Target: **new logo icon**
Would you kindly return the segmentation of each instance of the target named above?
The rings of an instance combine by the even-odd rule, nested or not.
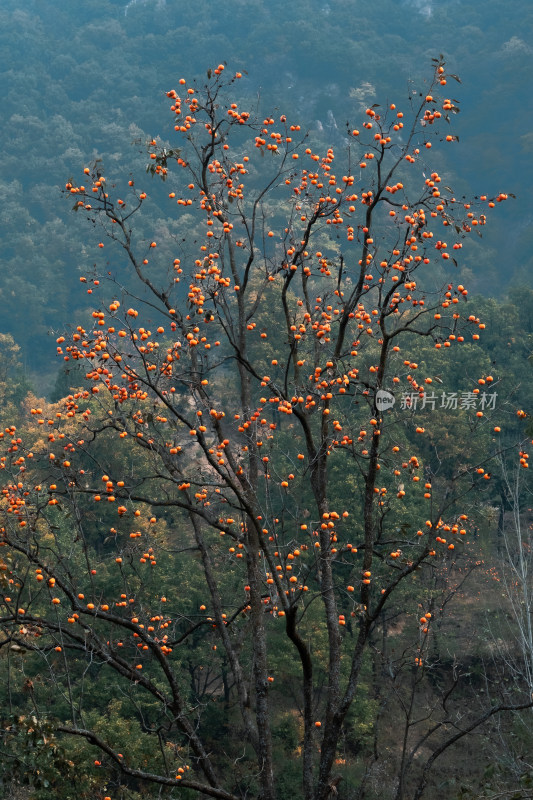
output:
[[[378,411],[386,410],[393,407],[395,402],[395,398],[391,392],[381,389],[376,392],[375,401],[376,407]]]

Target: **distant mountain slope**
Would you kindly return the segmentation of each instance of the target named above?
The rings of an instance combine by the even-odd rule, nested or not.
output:
[[[90,250],[58,192],[67,178],[96,156],[103,158],[108,174],[144,170],[144,158],[130,143],[158,133],[171,136],[164,94],[182,74],[201,79],[208,67],[223,60],[249,74],[242,87],[254,103],[259,95],[266,110],[273,104],[289,111],[325,143],[343,147],[345,127],[374,96],[405,102],[410,80],[416,84],[427,71],[431,57],[442,52],[464,82],[449,87],[464,108],[454,127],[461,140],[440,168],[457,190],[510,191],[518,198],[499,212],[480,245],[465,249],[461,275],[474,291],[498,295],[509,285],[531,284],[533,232],[528,196],[533,180],[533,107],[530,88],[533,75],[533,7],[525,0],[504,6],[496,0],[466,5],[455,0],[379,0],[371,5],[355,0],[294,0],[289,5],[279,0],[225,0],[215,5],[206,2],[184,3],[173,0],[95,0],[85,4],[35,0],[4,0],[0,13],[0,86],[3,122],[0,132],[0,179],[3,201],[0,211],[0,301],[2,305],[2,331],[14,334],[33,369],[47,362],[55,347],[47,332],[61,327],[81,301],[78,286],[79,271],[90,263]]]

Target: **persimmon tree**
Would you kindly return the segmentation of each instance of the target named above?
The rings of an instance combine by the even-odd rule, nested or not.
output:
[[[444,456],[446,442],[432,442],[414,407],[437,411],[432,374],[418,375],[418,342],[432,347],[443,360],[465,341],[477,341],[484,326],[466,303],[467,289],[453,282],[453,266],[465,236],[484,227],[487,212],[507,195],[458,200],[430,163],[437,149],[454,143],[454,133],[439,133],[459,109],[449,95],[445,62],[435,59],[431,79],[402,106],[369,107],[359,130],[349,127],[344,158],[318,146],[287,115],[263,117],[238,105],[236,90],[241,76],[217,66],[200,89],[181,80],[169,93],[174,129],[171,143],[154,137],[148,144],[148,170],[156,182],[139,189],[133,178],[111,183],[99,162],[85,168],[83,180],[69,180],[64,191],[99,232],[95,271],[80,278],[95,305],[90,324],[82,321],[57,338],[59,355],[85,374],[86,382],[55,406],[34,405],[24,438],[12,425],[4,431],[2,647],[13,658],[42,658],[25,686],[34,707],[56,718],[56,735],[80,737],[95,747],[95,770],[103,770],[108,787],[152,784],[229,800],[247,795],[274,800],[283,781],[283,764],[275,763],[273,731],[283,711],[295,728],[303,798],[323,800],[338,791],[339,749],[354,713],[369,646],[388,608],[417,621],[409,669],[423,669],[431,623],[428,585],[436,567],[468,551],[468,496],[489,477],[474,448],[457,462]],[[490,424],[491,406],[474,406],[487,375],[469,375],[463,416],[471,441]],[[106,686],[109,703],[120,703],[135,735],[127,750],[123,726],[114,731],[94,716],[94,701]],[[175,218],[151,234],[145,208],[163,187]],[[441,723],[448,736],[435,746],[420,783],[440,751],[462,738],[448,733],[453,719]],[[290,692],[275,672],[290,672]],[[496,704],[483,711],[490,715],[513,705]],[[483,713],[462,727],[481,724]]]

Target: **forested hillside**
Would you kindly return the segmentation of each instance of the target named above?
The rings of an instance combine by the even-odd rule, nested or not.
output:
[[[75,288],[88,259],[86,235],[72,224],[58,191],[64,180],[97,156],[109,171],[142,170],[146,164],[142,144],[155,133],[171,138],[171,126],[161,131],[157,125],[164,107],[164,93],[185,72],[202,80],[209,65],[222,61],[246,73],[240,92],[266,109],[274,106],[296,113],[303,126],[322,138],[326,146],[344,147],[347,122],[378,97],[403,102],[433,56],[443,53],[452,72],[460,73],[462,84],[451,87],[466,111],[453,122],[462,146],[441,154],[439,167],[460,194],[474,191],[482,175],[487,191],[514,193],[518,200],[507,207],[481,241],[465,250],[458,279],[468,280],[470,291],[498,297],[509,285],[531,285],[531,130],[533,126],[529,87],[533,72],[531,4],[522,2],[503,9],[497,0],[467,6],[453,0],[398,2],[381,0],[370,9],[353,0],[331,3],[312,0],[291,2],[223,2],[215,8],[202,2],[100,0],[88,4],[5,0],[0,11],[1,83],[3,122],[0,138],[2,195],[1,228],[3,331],[11,333],[23,349],[24,360],[34,372],[50,372],[53,348],[49,332],[60,328],[80,300]],[[164,226],[167,213],[155,207],[152,212]]]
[[[0,9],[0,43],[4,121],[1,132],[0,437],[0,793],[11,800],[151,800],[155,798],[246,800],[529,800],[533,785],[533,486],[529,469],[533,336],[532,229],[528,198],[532,176],[532,10],[528,3],[465,5],[449,0],[302,2],[179,3],[175,0],[93,0],[87,4],[5,0]]]

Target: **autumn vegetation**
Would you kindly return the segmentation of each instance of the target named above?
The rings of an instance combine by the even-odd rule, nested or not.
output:
[[[17,385],[2,423],[0,594],[4,776],[5,785],[29,783],[40,796],[126,798],[166,796],[324,800],[334,797],[403,800],[437,797],[444,771],[455,779],[454,797],[475,796],[499,734],[525,745],[532,704],[532,636],[505,637],[494,622],[489,646],[476,656],[466,602],[485,604],[496,584],[513,625],[527,625],[529,552],[520,523],[510,538],[505,514],[524,524],[522,497],[527,497],[527,421],[520,388],[493,369],[494,355],[507,325],[492,301],[473,302],[454,274],[465,241],[482,230],[509,195],[499,190],[468,198],[456,196],[438,167],[440,150],[456,146],[454,76],[440,57],[420,90],[403,102],[373,105],[347,128],[344,150],[320,149],[291,113],[269,113],[239,99],[241,74],[220,63],[198,84],[181,79],[167,94],[172,131],[148,140],[145,175],[108,175],[98,159],[68,179],[63,192],[94,249],[79,283],[94,309],[57,336],[57,352],[64,366],[56,402],[45,401]],[[163,193],[176,227],[150,230],[149,202]],[[503,776],[517,792],[530,777],[515,748]],[[490,515],[501,500],[498,543],[479,533],[493,530]],[[479,765],[465,776],[461,752]],[[500,572],[490,566],[495,552],[502,558]],[[384,391],[396,401],[383,407]]]

